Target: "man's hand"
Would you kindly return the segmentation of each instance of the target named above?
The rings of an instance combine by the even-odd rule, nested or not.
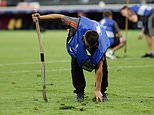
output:
[[[35,22],[39,20],[40,18],[40,14],[39,13],[36,13],[32,14],[33,23],[34,22]]]
[[[102,102],[102,93],[99,91],[95,91],[96,102]]]
[[[140,34],[139,32],[138,39],[140,40],[144,38],[144,34],[141,32]]]

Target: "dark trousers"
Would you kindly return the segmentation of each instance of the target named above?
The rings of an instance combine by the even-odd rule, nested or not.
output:
[[[84,79],[83,69],[80,67],[79,66],[76,59],[72,58],[71,63],[71,68],[72,80],[74,88],[75,88],[74,93],[78,93],[82,91],[84,91],[86,84],[85,77]],[[103,73],[102,79],[101,92],[104,93],[105,93],[106,90],[108,85],[108,71],[106,57],[105,57],[103,61],[103,71],[102,69]]]

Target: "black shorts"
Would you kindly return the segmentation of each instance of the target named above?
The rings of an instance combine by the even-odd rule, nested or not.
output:
[[[144,34],[148,36],[154,36],[154,12],[148,17],[148,21],[146,23],[145,21],[144,28]]]
[[[108,48],[114,48],[116,46],[120,44],[120,38],[119,37],[115,37],[113,45],[112,45]]]
[[[149,29],[147,23],[144,25],[144,34],[149,36]]]

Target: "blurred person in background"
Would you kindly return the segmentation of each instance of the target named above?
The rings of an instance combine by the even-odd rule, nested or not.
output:
[[[82,16],[87,17],[87,13],[86,13],[82,11],[80,11],[79,13],[78,11],[78,16]]]
[[[147,2],[147,0],[140,0],[140,4],[143,5],[145,5]]]
[[[108,10],[108,11],[103,12],[103,18],[100,22],[101,26],[105,29],[110,42],[110,49],[112,50],[108,50],[106,53],[106,57],[111,58],[109,59],[114,59],[116,58],[115,53],[115,51],[121,48],[126,44],[126,40],[123,36],[118,25],[116,21],[111,18],[113,18],[112,16],[112,12]]]
[[[125,6],[120,10],[122,11],[120,11],[123,16],[128,18],[129,20],[133,22],[137,22],[141,21],[143,22],[144,30],[144,34],[146,38],[147,46],[147,50],[146,54],[141,57],[145,58],[149,57],[150,58],[154,58],[154,54],[152,52],[152,46],[154,38],[154,9],[148,6],[144,5],[134,5],[130,7]]]
[[[82,16],[80,18],[76,18],[67,16],[61,14],[57,14],[41,15],[37,13],[36,14],[32,14],[32,17],[34,22],[38,20],[41,21],[54,20],[58,20],[62,22],[69,28],[69,32],[68,34],[66,46],[67,46],[67,50],[71,57],[71,67],[72,81],[74,88],[75,88],[74,93],[76,93],[76,99],[79,103],[80,102],[84,101],[84,95],[86,84],[85,78],[84,76],[83,69],[88,71],[91,72],[94,68],[96,77],[95,84],[95,97],[97,102],[101,101],[105,101],[108,100],[106,93],[107,88],[108,84],[108,74],[107,63],[105,53],[110,44],[109,45],[109,40],[106,34],[105,30],[101,29],[101,27],[99,23],[95,21]]]
[[[144,38],[145,37],[144,32],[143,20],[142,22],[141,20],[137,22],[137,26],[140,30],[141,28],[141,31],[138,36],[139,41],[140,40]],[[140,0],[140,5],[147,5],[147,0]]]
[[[0,0],[0,7],[6,7],[7,5],[7,1],[5,0]]]

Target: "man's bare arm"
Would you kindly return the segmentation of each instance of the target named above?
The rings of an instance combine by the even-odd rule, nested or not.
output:
[[[50,14],[46,15],[42,15],[38,18],[41,20],[60,20],[64,18],[64,15],[60,14]]]
[[[49,20],[62,20],[64,17],[64,15],[60,14],[51,14],[45,15],[41,15],[38,13],[34,13],[33,15],[32,13],[32,18],[34,22],[38,20],[42,21]]]
[[[128,19],[133,22],[136,23],[134,22],[138,22],[138,18],[137,15],[131,15],[133,16],[128,16]]]
[[[102,73],[103,69],[103,61],[101,60],[98,64],[96,68],[96,87],[95,92],[96,100],[97,102],[102,101],[102,97],[101,88],[102,81],[103,71]]]
[[[118,33],[117,33],[119,38],[123,38],[123,36],[120,30]]]

